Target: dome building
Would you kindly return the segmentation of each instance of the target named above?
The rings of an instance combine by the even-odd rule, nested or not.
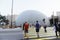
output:
[[[23,24],[24,22],[28,22],[30,24],[36,24],[34,23],[38,20],[41,25],[44,25],[43,20],[44,18],[47,25],[51,24],[49,23],[49,19],[46,17],[48,16],[46,16],[42,13],[38,11],[32,10],[28,10],[23,12],[17,17],[16,21],[16,25],[19,26]]]

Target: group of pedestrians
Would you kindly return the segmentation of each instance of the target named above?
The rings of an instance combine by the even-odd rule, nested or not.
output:
[[[60,21],[58,22],[59,21],[55,21],[53,25],[54,25],[55,29],[56,38],[57,36],[58,38],[58,33],[60,37]],[[25,36],[29,36],[28,35],[29,23],[27,22],[26,21],[23,25],[23,29],[25,33]],[[37,19],[35,26],[36,33],[38,38],[39,38],[39,30],[41,27],[41,26],[38,21]],[[47,33],[47,29],[46,31],[47,26],[44,18],[43,20],[43,24],[44,22],[43,29],[44,27],[44,32]]]
[[[23,25],[23,29],[25,33],[25,36],[28,37],[28,35],[29,23],[27,22],[26,21]],[[38,21],[36,21],[35,28],[38,39],[39,37],[39,30],[41,27],[41,26]],[[46,27],[45,25],[44,27],[44,31],[47,32]]]

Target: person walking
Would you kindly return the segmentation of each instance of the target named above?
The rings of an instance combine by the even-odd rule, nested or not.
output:
[[[43,20],[43,24],[44,22],[43,28],[44,26],[44,31],[46,34],[47,30],[46,31],[47,26],[44,18]]]
[[[54,20],[54,24],[53,24],[55,27],[55,32],[57,38],[58,36],[58,30],[59,32],[58,23],[58,19],[56,17]]]
[[[58,27],[59,37],[60,35],[60,20],[58,23]]]
[[[25,22],[24,26],[25,36],[26,37],[28,37],[28,35],[29,23]]]
[[[37,36],[39,39],[39,35],[40,23],[39,25],[38,21],[36,21],[36,26],[35,24]]]
[[[58,28],[57,23],[53,24],[55,25],[55,32],[57,38],[58,36],[57,31],[58,33]]]

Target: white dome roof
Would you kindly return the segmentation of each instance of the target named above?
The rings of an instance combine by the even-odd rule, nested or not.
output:
[[[43,21],[42,21],[45,17],[46,21],[46,24],[50,25],[49,24],[49,20],[48,19],[44,14],[34,10],[29,10],[22,12],[18,17],[16,21],[16,25],[19,25],[25,23],[23,22],[27,22],[31,24],[36,24],[34,23],[38,20],[41,25],[43,25]]]

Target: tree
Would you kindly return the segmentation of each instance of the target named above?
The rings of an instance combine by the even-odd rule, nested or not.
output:
[[[0,15],[0,24],[1,26],[4,22],[7,26],[9,24],[9,20],[5,18],[7,17]],[[1,25],[1,23],[2,23],[2,24]]]

